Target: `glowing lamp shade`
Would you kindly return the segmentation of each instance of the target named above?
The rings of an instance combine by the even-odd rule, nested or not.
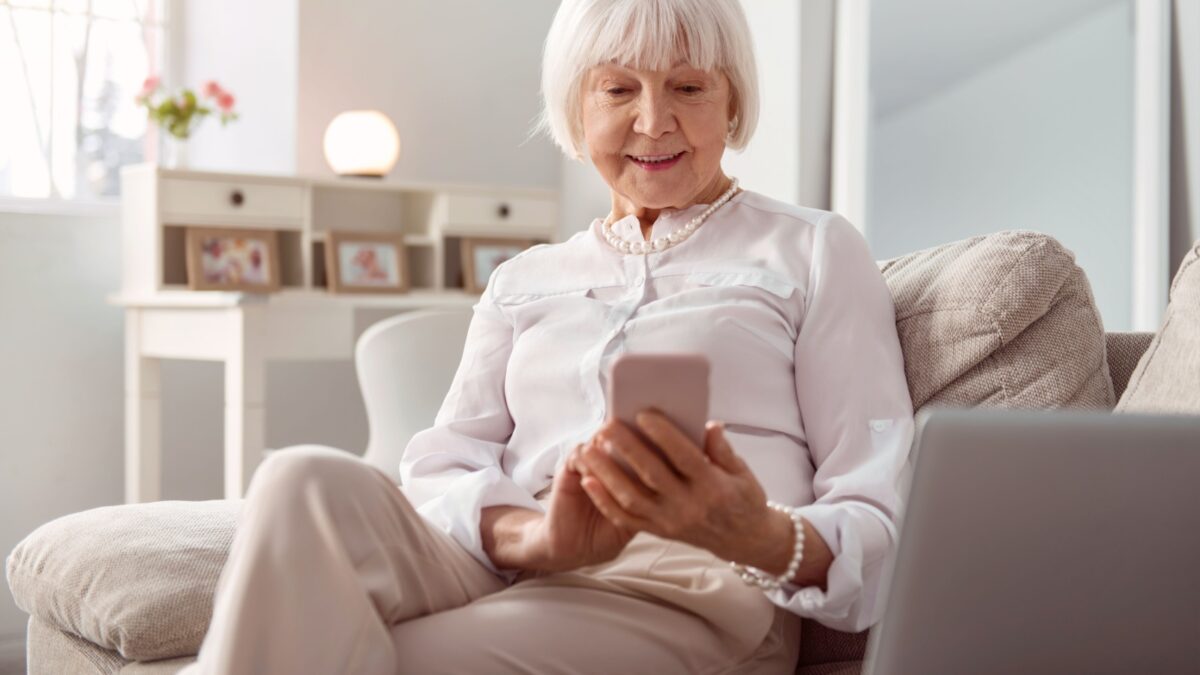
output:
[[[354,110],[340,113],[331,122],[324,133],[323,146],[326,161],[335,173],[346,176],[382,177],[392,169],[398,158],[400,150],[400,140],[395,126],[387,116],[377,110]]]

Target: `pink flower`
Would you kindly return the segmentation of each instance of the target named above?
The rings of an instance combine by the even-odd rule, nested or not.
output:
[[[157,76],[151,75],[146,78],[139,93],[134,97],[134,101],[139,104],[149,97],[152,92],[158,88],[160,82]]]
[[[218,83],[212,79],[203,84],[202,92],[205,97],[217,98],[224,92]]]
[[[220,109],[225,112],[229,112],[233,107],[235,103],[235,99],[233,95],[227,92],[222,91],[217,98],[217,104]]]

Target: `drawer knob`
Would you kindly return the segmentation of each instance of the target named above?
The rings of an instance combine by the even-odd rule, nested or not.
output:
[[[241,190],[235,189],[230,194],[230,201],[232,205],[236,207],[240,207],[244,202],[245,198],[243,193]]]
[[[508,204],[501,203],[497,211],[500,218],[507,218],[510,214],[510,208]]]

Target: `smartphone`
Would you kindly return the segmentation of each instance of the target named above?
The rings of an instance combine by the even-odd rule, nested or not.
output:
[[[626,353],[617,357],[611,365],[607,404],[608,418],[622,421],[651,447],[655,447],[641,432],[636,422],[636,415],[644,409],[655,408],[664,414],[700,448],[704,447],[705,425],[708,417],[710,362],[703,353]],[[614,452],[611,458],[630,475],[636,477],[636,471],[621,457]],[[664,457],[664,461],[671,467],[671,462]]]

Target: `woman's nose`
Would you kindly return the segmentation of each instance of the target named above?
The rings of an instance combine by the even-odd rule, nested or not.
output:
[[[657,138],[676,129],[676,120],[672,109],[666,97],[653,94],[647,94],[642,96],[637,109],[637,118],[634,125],[634,131],[652,138]]]

